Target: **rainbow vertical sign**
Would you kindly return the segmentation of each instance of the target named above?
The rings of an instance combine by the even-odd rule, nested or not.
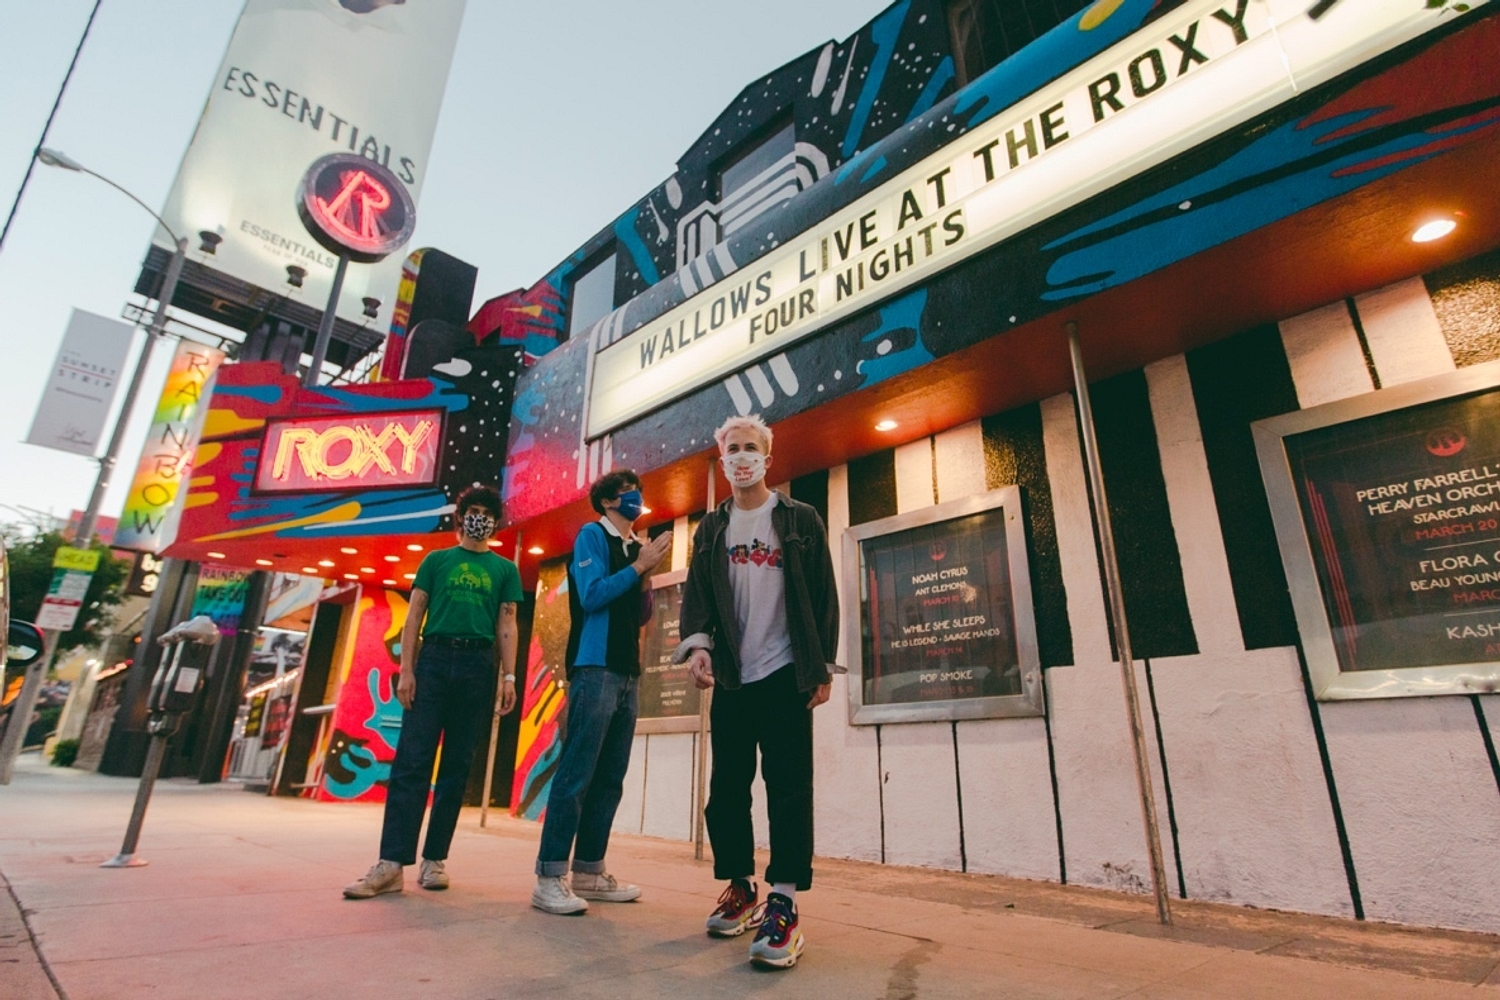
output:
[[[181,487],[190,474],[192,458],[212,377],[225,357],[224,352],[184,339],[177,346],[119,523],[113,544],[117,547],[157,552],[169,542],[171,516]]]

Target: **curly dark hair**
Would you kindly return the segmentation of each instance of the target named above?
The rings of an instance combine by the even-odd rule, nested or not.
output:
[[[590,502],[595,512],[603,515],[605,511],[603,501],[616,499],[620,493],[641,488],[641,483],[637,474],[629,469],[618,469],[604,475],[591,486],[589,496]]]
[[[502,518],[502,502],[499,492],[493,487],[476,484],[462,490],[457,499],[454,512],[455,518],[461,518],[466,510],[472,506],[480,506],[493,516],[497,522]]]

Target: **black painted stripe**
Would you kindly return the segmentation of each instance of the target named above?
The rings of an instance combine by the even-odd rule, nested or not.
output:
[[[1137,658],[1191,655],[1199,651],[1186,597],[1180,556],[1170,512],[1144,370],[1134,370],[1089,386],[1099,455],[1106,488],[1133,654]],[[1111,604],[1101,575],[1100,585],[1105,607]]]
[[[1461,368],[1489,361],[1500,359],[1500,331],[1493,319],[1492,305],[1500,291],[1500,248],[1426,274],[1423,279],[1430,296],[1440,327],[1457,367]]]
[[[1186,354],[1186,358],[1245,649],[1286,647],[1298,642],[1298,633],[1250,426],[1259,419],[1298,410],[1298,400],[1278,326],[1268,323]]]
[[[962,790],[962,784],[959,751],[957,736],[957,721],[951,722],[954,758],[954,771],[957,801],[959,840],[961,867],[961,872],[967,872],[967,857]]]
[[[1174,861],[1176,868],[1179,895],[1183,900],[1188,898],[1183,870],[1178,823],[1175,812],[1175,804],[1170,777],[1170,772],[1154,685],[1153,669],[1149,660],[1144,660],[1144,668],[1148,689],[1148,696],[1161,766]]]
[[[826,526],[828,522],[828,490],[829,474],[827,470],[822,470],[792,480],[789,485],[790,494],[795,499],[809,504],[814,507]]]
[[[1020,485],[1040,664],[1043,669],[1074,663],[1071,627],[1059,553],[1058,534],[1044,447],[1040,404],[1032,404],[984,418],[981,422],[985,460],[986,489]]]
[[[895,515],[897,507],[894,449],[887,449],[847,462],[849,523],[853,526]]]
[[[1500,760],[1497,755],[1495,746],[1480,697],[1476,695],[1471,695],[1470,699],[1482,739],[1498,790],[1500,790]]]
[[[1382,387],[1380,378],[1360,315],[1355,301],[1352,297],[1345,299],[1346,309],[1352,323],[1362,352],[1366,367],[1374,388],[1378,390]]]
[[[1054,810],[1058,855],[1058,865],[1060,884],[1067,884],[1067,873],[1064,843],[1063,819],[1061,810],[1055,751],[1050,718],[1050,698],[1044,673],[1042,688],[1043,700],[1043,717],[1048,753],[1048,764]]]
[[[1305,696],[1309,711],[1335,824],[1336,833],[1343,861],[1355,919],[1364,920],[1365,916],[1355,863],[1342,810],[1334,773],[1320,712],[1303,649],[1299,640],[1295,647],[1297,652]]]

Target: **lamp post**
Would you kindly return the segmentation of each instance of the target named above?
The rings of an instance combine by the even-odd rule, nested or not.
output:
[[[176,248],[167,268],[148,335],[130,381],[105,454],[99,461],[99,469],[89,503],[75,536],[75,545],[86,548],[92,540],[99,513],[132,411],[147,371],[154,346],[162,336],[167,306],[173,296],[187,252],[187,241],[177,236],[158,214],[136,196],[113,181],[85,167],[59,151],[41,147],[35,158],[46,165],[93,176],[124,194],[150,214],[174,240]],[[62,632],[50,629],[45,632],[45,654],[28,668],[21,689],[13,704],[10,720],[0,741],[0,785],[8,785],[43,678],[50,669]]]
[[[174,241],[175,250],[168,264],[158,296],[157,308],[147,331],[147,338],[130,380],[105,453],[99,460],[99,469],[89,502],[75,537],[76,544],[84,548],[90,543],[130,417],[144,380],[155,345],[162,338],[168,305],[172,300],[185,260],[188,244],[186,239],[177,235],[160,215],[139,198],[113,181],[85,167],[59,151],[43,148],[37,152],[37,159],[45,165],[86,174],[100,180],[124,194],[150,214]]]

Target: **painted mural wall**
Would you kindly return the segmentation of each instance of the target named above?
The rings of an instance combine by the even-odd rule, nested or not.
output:
[[[352,655],[348,658],[340,683],[317,798],[323,801],[385,801],[385,790],[400,737],[403,709],[394,693],[400,666],[401,633],[407,616],[408,601],[406,592],[365,586],[355,608],[356,620]]]

